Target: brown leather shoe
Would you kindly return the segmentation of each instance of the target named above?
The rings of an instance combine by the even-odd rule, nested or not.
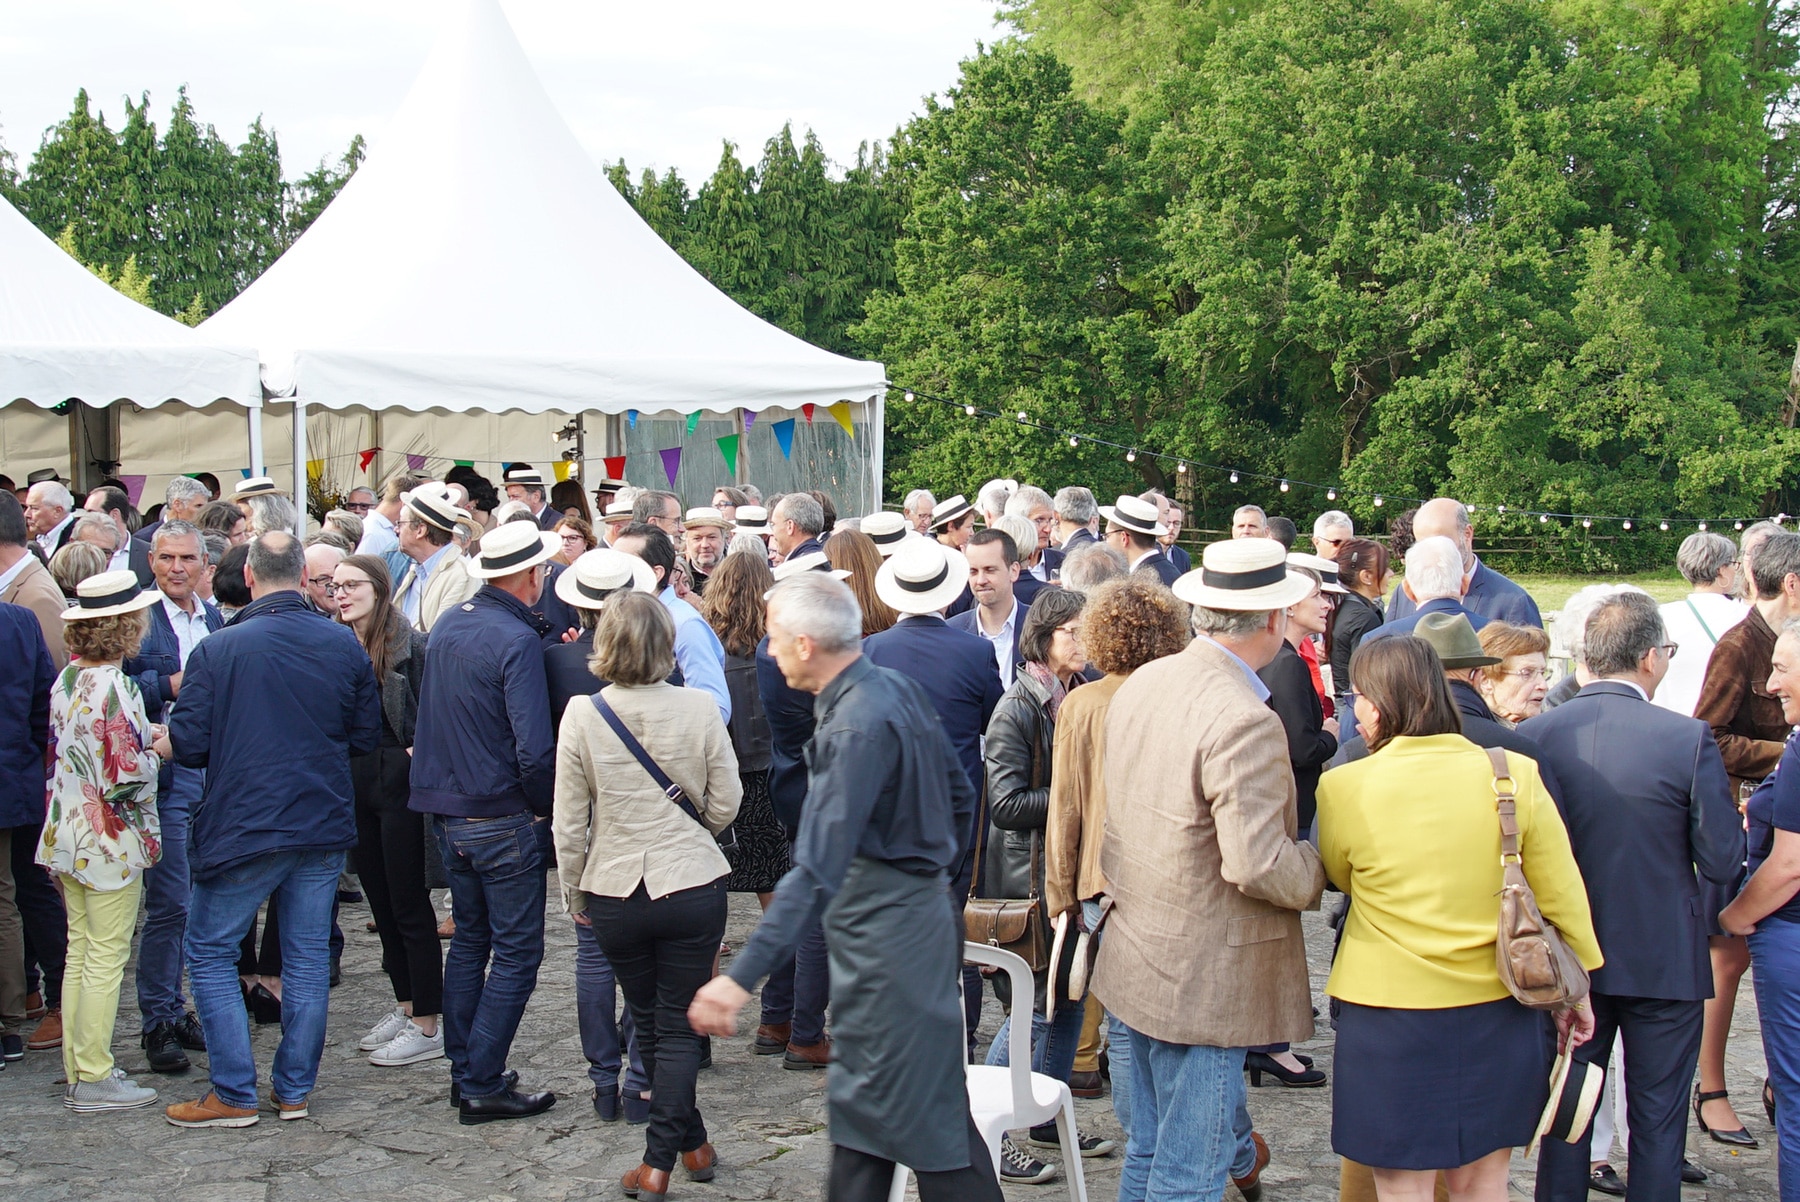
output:
[[[681,1162],[690,1180],[698,1182],[705,1182],[713,1179],[717,1160],[715,1149],[708,1141],[696,1149],[681,1154]]]
[[[637,1199],[641,1202],[665,1202],[670,1179],[670,1172],[656,1169],[644,1164],[627,1172],[621,1179],[621,1186],[625,1195]]]
[[[309,1116],[308,1100],[304,1098],[297,1102],[287,1102],[280,1099],[271,1091],[270,1100],[280,1119],[286,1121],[303,1119]]]
[[[25,1016],[28,1021],[41,1019],[47,1014],[49,1009],[45,1003],[41,991],[33,991],[27,995]]]
[[[786,1023],[758,1025],[752,1050],[755,1055],[780,1055],[785,1052],[791,1037],[791,1022]]]
[[[1256,1151],[1255,1161],[1249,1174],[1242,1178],[1232,1178],[1233,1185],[1237,1187],[1245,1202],[1259,1202],[1262,1192],[1260,1181],[1260,1172],[1270,1164],[1271,1153],[1263,1137],[1258,1133],[1252,1132],[1252,1138]]]
[[[787,1069],[802,1070],[823,1069],[829,1067],[832,1041],[827,1037],[814,1044],[802,1045],[791,1042],[787,1044],[782,1066]]]
[[[1072,1096],[1082,1098],[1099,1098],[1104,1096],[1103,1080],[1098,1070],[1089,1072],[1072,1072],[1068,1081]]]
[[[38,1051],[59,1048],[63,1042],[63,1026],[60,1007],[49,1009],[38,1025],[27,1039],[26,1046],[29,1050]]]
[[[240,1108],[224,1103],[214,1092],[210,1092],[199,1102],[178,1103],[165,1108],[166,1119],[172,1125],[192,1128],[209,1127],[245,1127],[254,1125],[260,1120],[256,1108]]]

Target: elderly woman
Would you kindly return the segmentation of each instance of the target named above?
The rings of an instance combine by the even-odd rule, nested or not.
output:
[[[1652,703],[1693,717],[1699,702],[1708,663],[1722,636],[1745,619],[1750,607],[1736,596],[1747,579],[1738,545],[1720,533],[1701,531],[1685,537],[1676,555],[1677,568],[1693,589],[1685,598],[1660,606],[1669,640],[1681,646],[1685,652],[1672,661],[1667,674],[1658,688]]]
[[[334,509],[327,512],[321,529],[341,534],[347,541],[353,550],[361,543],[364,527],[364,519],[358,514],[345,509]]]
[[[998,898],[1023,898],[1044,893],[1043,843],[1047,824],[1057,715],[1072,686],[1079,684],[1087,662],[1080,638],[1084,594],[1063,589],[1048,590],[1027,613],[1019,639],[1020,669],[989,720],[983,749],[992,829],[987,834],[983,895]],[[1039,972],[1031,1015],[1034,1070],[1067,1083],[1080,1039],[1083,1011],[1081,1005],[1060,1005],[1053,1021],[1044,1020],[1046,975]],[[1114,1148],[1112,1141],[1082,1134],[1078,1139],[1084,1156],[1106,1155]],[[1030,1142],[1044,1148],[1060,1146],[1053,1123],[1031,1130]],[[988,1052],[988,1064],[1006,1064],[1007,1019]],[[1033,999],[1006,998],[1014,1016]]]
[[[1718,915],[1722,928],[1733,936],[1748,936],[1764,1051],[1769,1070],[1779,1148],[1779,1181],[1781,1202],[1800,1201],[1800,736],[1790,736],[1774,775],[1754,792],[1747,805],[1750,876],[1742,892]],[[1784,719],[1800,726],[1800,621],[1789,621],[1778,634],[1767,688],[1782,704]]]
[[[729,735],[710,694],[665,683],[674,666],[674,622],[654,596],[623,592],[609,598],[594,634],[593,673],[612,682],[591,698],[572,701],[562,717],[558,743],[553,832],[564,902],[577,924],[588,924],[617,977],[634,1020],[652,1095],[643,1161],[621,1179],[627,1195],[662,1199],[678,1158],[692,1180],[711,1180],[716,1158],[694,1096],[702,1044],[686,1017],[694,992],[710,979],[727,918],[724,879],[731,869],[715,838],[737,815],[742,788]]]
[[[85,541],[71,541],[56,551],[49,561],[50,575],[63,594],[67,604],[75,605],[77,596],[77,587],[82,581],[106,571],[110,560],[109,554],[94,543]]]
[[[1437,1173],[1444,1171],[1452,1201],[1505,1199],[1510,1150],[1530,1142],[1547,1098],[1550,1057],[1546,1016],[1513,1000],[1497,972],[1495,946],[1502,872],[1492,764],[1487,753],[1460,735],[1460,719],[1436,651],[1421,638],[1393,638],[1364,643],[1351,663],[1354,705],[1372,754],[1325,774],[1319,788],[1320,849],[1329,879],[1351,900],[1327,989],[1337,1023],[1331,1145],[1341,1157],[1372,1167],[1382,1201],[1431,1198]],[[1515,790],[1522,857],[1540,909],[1589,970],[1602,963],[1584,888],[1563,823],[1530,758],[1505,752]],[[1583,1043],[1594,1031],[1592,1011],[1584,1004],[1555,1016],[1563,1037]]]
[[[561,541],[561,549],[553,559],[567,567],[587,551],[595,549],[598,543],[591,524],[580,516],[566,516],[557,522],[554,531]]]
[[[134,573],[125,570],[99,573],[78,584],[75,605],[63,613],[64,641],[72,658],[52,686],[49,718],[52,755],[46,814],[35,859],[55,876],[63,896],[69,928],[62,989],[64,1106],[79,1113],[144,1107],[157,1099],[156,1090],[139,1086],[115,1065],[111,1049],[123,972],[130,954],[145,870],[161,860],[160,829],[156,804],[159,758],[149,749],[161,729],[150,725],[137,684],[122,671],[122,661],[136,653],[147,629],[148,609],[161,595],[139,589]]]
[[[1543,712],[1551,675],[1548,665],[1549,635],[1540,628],[1495,621],[1480,629],[1478,635],[1484,654],[1498,658],[1500,662],[1483,667],[1476,679],[1477,689],[1499,723],[1509,728]]]

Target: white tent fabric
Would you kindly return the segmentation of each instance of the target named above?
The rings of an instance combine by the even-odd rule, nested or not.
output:
[[[120,294],[67,255],[9,203],[0,198],[0,405],[21,400],[47,409],[74,398],[98,407],[126,400],[148,409],[176,399],[199,407],[223,399],[258,407],[262,398],[255,353],[246,346],[214,345],[195,331]]]
[[[266,273],[202,327],[215,340],[250,343],[260,349],[266,392],[328,407],[606,413],[784,408],[874,400],[884,389],[884,368],[823,351],[757,318],[713,287],[660,239],[613,188],[555,109],[494,0],[471,0],[442,37],[401,107],[357,174],[311,228]]]

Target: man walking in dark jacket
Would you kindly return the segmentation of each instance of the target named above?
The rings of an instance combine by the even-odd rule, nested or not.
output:
[[[43,765],[48,744],[50,691],[56,675],[41,629],[32,612],[18,605],[0,603],[0,654],[11,667],[0,678],[0,1040],[23,1047],[26,1000],[24,937],[12,871],[11,840],[20,833],[13,828],[40,828],[45,816]]]
[[[549,558],[560,549],[560,539],[525,522],[508,522],[487,533],[468,571],[485,583],[472,598],[444,612],[432,630],[415,734],[410,808],[432,816],[450,885],[455,933],[444,963],[443,1017],[446,1053],[451,1061],[451,1098],[465,1124],[536,1115],[555,1104],[553,1092],[519,1093],[505,1062],[543,959],[546,873],[553,862],[550,829],[555,763],[554,736],[541,638],[548,626],[531,611],[541,597]]]
[[[272,530],[251,543],[244,573],[253,599],[228,625],[191,649],[159,754],[185,768],[205,770],[204,789],[189,816],[188,859],[192,882],[185,942],[191,984],[208,1052],[212,1089],[202,1100],[168,1106],[168,1121],[182,1127],[246,1127],[258,1122],[257,1071],[236,968],[240,944],[266,897],[279,902],[282,961],[282,1037],[272,1067],[272,1103],[282,1119],[304,1118],[321,1057],[326,1027],[331,916],[346,851],[356,843],[350,758],[376,749],[381,729],[379,696],[369,658],[349,629],[318,614],[301,593],[305,571],[304,547],[290,533]]]

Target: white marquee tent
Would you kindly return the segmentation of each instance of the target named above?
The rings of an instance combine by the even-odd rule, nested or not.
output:
[[[256,354],[248,348],[216,345],[189,328],[122,295],[68,256],[7,202],[0,199],[0,403],[7,419],[0,427],[0,459],[23,480],[23,468],[54,467],[67,476],[84,465],[73,462],[68,418],[46,412],[72,398],[100,408],[122,402],[147,410],[175,400],[197,408],[227,402],[221,409],[241,415],[231,425],[242,436],[241,407],[262,405]]]
[[[494,0],[469,0],[438,43],[404,102],[354,178],[308,231],[263,276],[200,328],[212,341],[256,346],[267,396],[294,400],[295,464],[307,458],[305,410],[310,406],[394,414],[628,414],[728,414],[769,417],[850,401],[863,429],[878,504],[884,368],[820,350],[749,313],[707,282],[659,238],[618,194],[557,113]]]

